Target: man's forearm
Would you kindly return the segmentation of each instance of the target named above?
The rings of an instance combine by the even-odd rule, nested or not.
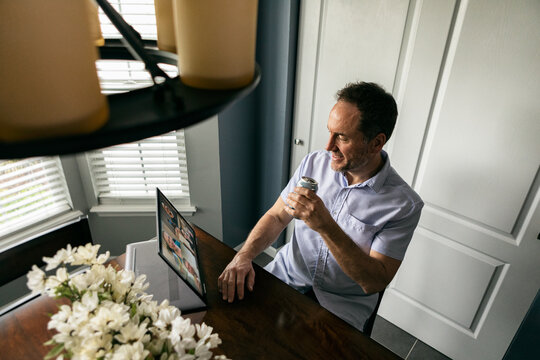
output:
[[[390,281],[393,274],[386,269],[384,263],[367,254],[353,242],[351,238],[335,222],[319,232],[329,249],[344,272],[352,279],[359,284],[366,293],[374,293],[383,290]]]
[[[248,236],[246,241],[238,253],[239,255],[243,255],[252,260],[261,253],[274,242],[286,226],[276,217],[266,213],[257,223]]]

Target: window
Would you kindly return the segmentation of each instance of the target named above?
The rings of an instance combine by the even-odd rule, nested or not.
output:
[[[0,237],[4,237],[21,229],[70,211],[72,207],[71,201],[60,162],[59,157],[37,157],[21,160],[0,160]]]
[[[125,21],[138,31],[143,39],[156,40],[157,36],[155,13],[154,0],[108,0],[111,5],[121,14]],[[121,38],[121,36],[114,25],[110,21],[108,17],[103,12],[101,8],[99,8],[99,15],[103,37],[106,39],[109,38]]]
[[[115,146],[87,153],[86,158],[95,198],[100,206],[94,207],[94,211],[107,212],[126,212],[149,209],[147,205],[153,205],[155,201],[155,188],[159,187],[182,210],[192,211],[190,204],[185,143],[183,130],[178,130],[170,133],[133,143]],[[102,92],[106,94],[114,94],[152,85],[152,80],[141,61],[106,60],[98,60],[96,64]],[[154,10],[154,2],[150,0],[111,0],[110,2],[129,24],[133,26],[145,39],[157,39]],[[120,35],[100,8],[100,20],[104,38],[119,38]],[[171,78],[177,76],[177,67],[165,64],[158,64]]]
[[[180,200],[182,204],[189,205],[189,189],[183,131],[175,131],[167,134],[150,138],[139,142],[115,146],[97,151],[92,152],[87,154],[94,187],[101,204],[130,204],[134,205],[143,204],[145,199],[155,199],[155,188],[159,187],[169,197]]]

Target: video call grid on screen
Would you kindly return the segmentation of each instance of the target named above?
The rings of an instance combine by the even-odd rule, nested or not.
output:
[[[160,255],[179,276],[202,298],[204,298],[203,276],[201,275],[198,259],[198,252],[196,239],[194,230],[191,227],[159,189],[157,189],[158,215],[158,228],[159,250]]]

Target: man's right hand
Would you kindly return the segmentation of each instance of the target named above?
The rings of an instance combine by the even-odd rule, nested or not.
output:
[[[235,293],[237,291],[238,299],[242,300],[244,296],[244,285],[251,291],[253,290],[255,279],[255,272],[252,264],[252,260],[240,253],[237,253],[231,262],[227,266],[219,277],[218,280],[218,289],[222,294],[222,298],[230,303],[234,301]]]

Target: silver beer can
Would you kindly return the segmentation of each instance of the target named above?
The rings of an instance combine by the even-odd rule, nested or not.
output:
[[[297,186],[297,187],[301,187],[306,188],[315,192],[315,194],[318,190],[318,182],[312,178],[306,176],[302,176],[302,178],[298,181]]]

